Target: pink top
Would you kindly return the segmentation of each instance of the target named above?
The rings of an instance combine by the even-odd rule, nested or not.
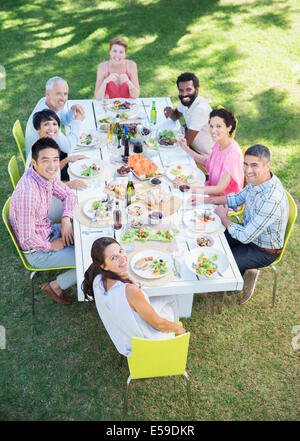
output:
[[[125,82],[120,85],[115,85],[117,84],[112,81],[111,81],[107,84],[105,92],[105,97],[110,99],[119,98],[131,98],[128,84]],[[127,69],[126,68],[125,76],[126,74],[129,79],[131,79]],[[109,70],[106,77],[107,78],[110,74]],[[108,63],[107,66],[108,68]]]
[[[34,249],[38,251],[49,252],[50,248],[50,243],[48,239],[53,230],[52,224],[48,216],[52,194],[63,202],[63,211],[62,216],[73,217],[73,212],[76,202],[76,196],[64,183],[55,178],[52,180],[47,180],[41,177],[31,166],[21,178],[12,195],[10,204],[9,215],[10,222],[20,246],[22,250]]]
[[[216,186],[224,173],[227,172],[231,176],[231,180],[228,186],[222,194],[225,195],[233,192],[238,193],[243,188],[244,184],[243,161],[243,155],[240,147],[233,139],[232,144],[222,151],[220,151],[220,146],[218,142],[215,143],[212,148],[212,152],[206,162],[206,168],[209,173],[209,179],[205,185],[212,186]]]

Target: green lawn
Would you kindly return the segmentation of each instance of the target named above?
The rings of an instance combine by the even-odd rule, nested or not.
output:
[[[0,7],[0,64],[6,69],[6,89],[0,89],[0,141],[1,207],[13,190],[7,172],[7,163],[17,148],[11,132],[14,121],[19,118],[24,129],[34,105],[44,94],[45,81],[56,74],[66,78],[70,86],[70,98],[93,98],[97,63],[108,58],[108,41],[119,34],[129,40],[128,58],[137,61],[142,96],[171,96],[174,105],[178,104],[175,79],[182,71],[193,71],[200,77],[200,94],[210,100],[212,106],[221,104],[234,111],[239,121],[236,139],[242,147],[262,142],[272,150],[273,169],[298,203],[300,196],[299,112],[300,108],[299,30],[300,6],[298,0],[188,0],[114,0],[110,1],[80,0],[25,1],[2,0]],[[292,327],[299,324],[299,282],[300,230],[297,222],[280,270],[276,307],[271,309],[272,272],[268,269],[262,270],[253,299],[242,307],[236,305],[234,296],[226,298],[222,315],[217,312],[218,296],[195,296],[192,318],[183,320],[184,326],[192,333],[187,368],[191,376],[193,406],[189,409],[185,395],[185,380],[171,378],[133,382],[127,418],[135,420],[295,420],[299,417],[296,382],[299,372],[299,351],[292,351]],[[120,368],[117,354],[100,320],[93,304],[77,303],[65,308],[38,292],[35,317],[31,317],[29,279],[17,257],[5,228],[1,223],[0,234],[2,248],[1,263],[0,324],[6,328],[7,343],[5,351],[0,349],[0,420],[120,420],[123,394],[128,373],[126,363]],[[39,276],[39,283],[50,278],[49,274]]]

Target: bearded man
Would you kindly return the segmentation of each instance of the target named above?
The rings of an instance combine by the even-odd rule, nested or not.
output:
[[[183,116],[186,124],[185,136],[188,147],[189,146],[195,151],[203,156],[203,158],[208,158],[211,152],[213,141],[209,132],[209,115],[212,110],[208,102],[202,97],[198,96],[199,88],[199,79],[192,73],[186,72],[177,77],[177,87],[178,87],[180,103],[176,109],[172,109],[171,107],[166,107],[164,110],[165,118],[171,118],[174,122]]]

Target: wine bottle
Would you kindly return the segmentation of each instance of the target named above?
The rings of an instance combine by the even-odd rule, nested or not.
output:
[[[118,230],[123,227],[122,226],[121,211],[119,207],[119,201],[116,201],[115,206],[115,208],[113,212],[113,221],[114,229],[117,230]]]
[[[118,148],[121,148],[120,142],[122,137],[122,128],[119,121],[120,121],[119,116],[120,115],[117,115],[116,120],[115,131],[118,141]]]
[[[152,106],[150,116],[151,123],[155,125],[157,121],[157,117],[156,104],[154,100],[152,103]]]
[[[124,149],[122,157],[124,162],[127,162],[129,157],[129,139],[128,130],[128,126],[125,125],[124,127],[123,140],[122,138]]]
[[[133,181],[133,177],[132,172],[129,172],[128,177],[128,182],[126,192],[126,206],[128,206],[136,201],[135,189],[134,186]]]

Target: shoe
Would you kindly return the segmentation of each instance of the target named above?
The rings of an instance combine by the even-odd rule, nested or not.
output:
[[[47,283],[42,284],[40,288],[42,292],[50,297],[58,303],[61,304],[69,305],[69,304],[73,303],[73,299],[72,299],[63,291],[61,296],[57,295],[51,287],[49,282],[45,282]]]
[[[243,277],[244,281],[244,287],[243,292],[244,292],[243,296],[237,303],[240,305],[245,304],[252,296],[254,292],[256,283],[259,275],[259,270],[257,269],[249,269],[247,270],[246,270]]]

